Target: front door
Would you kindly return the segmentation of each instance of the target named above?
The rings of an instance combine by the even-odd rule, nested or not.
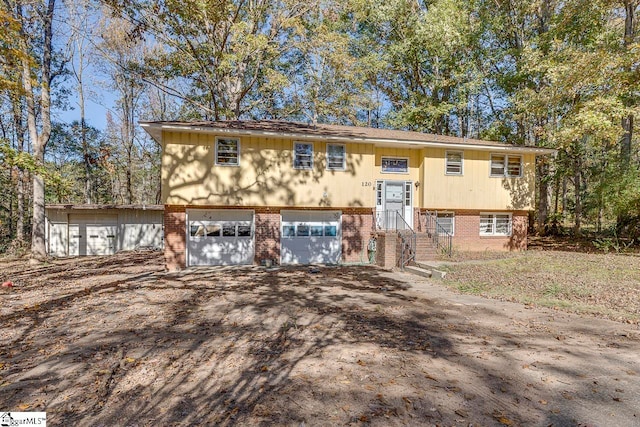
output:
[[[394,229],[403,228],[403,224],[398,224],[398,213],[410,227],[412,225],[412,208],[411,181],[378,181],[377,186],[378,195],[377,198],[378,223],[379,227],[387,229]]]

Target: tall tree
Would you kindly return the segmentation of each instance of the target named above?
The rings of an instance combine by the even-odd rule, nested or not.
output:
[[[20,60],[21,84],[20,89],[24,98],[27,117],[27,125],[29,137],[32,145],[33,155],[37,162],[44,165],[44,152],[50,137],[51,129],[51,86],[56,73],[52,72],[53,56],[53,26],[56,0],[49,0],[45,2],[30,2],[5,0],[5,4],[15,20],[20,24],[18,39],[19,50],[25,54]],[[33,259],[42,259],[46,258],[45,237],[45,199],[44,178],[38,167],[33,174],[33,195],[32,240],[31,247]]]
[[[249,103],[261,77],[275,70],[274,62],[288,49],[288,35],[297,25],[298,21],[315,2],[302,3],[296,0],[267,1],[205,0],[154,1],[144,0],[131,1],[107,0],[112,8],[132,23],[131,37],[143,37],[149,34],[164,47],[164,51],[156,51],[154,57],[148,57],[138,74],[142,79],[183,100],[193,107],[194,116],[209,119],[233,119],[241,117],[254,107]]]

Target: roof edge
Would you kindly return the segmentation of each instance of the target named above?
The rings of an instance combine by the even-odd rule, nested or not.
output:
[[[326,133],[322,133],[322,129],[318,129],[318,133],[309,134],[300,132],[288,131],[242,129],[234,129],[212,126],[206,126],[200,123],[185,124],[172,122],[139,121],[139,123],[158,143],[162,144],[162,131],[189,132],[243,136],[284,137],[305,140],[316,140],[320,139],[333,142],[354,143],[366,143],[381,146],[403,146],[411,148],[424,148],[428,147],[449,148],[453,147],[484,151],[507,151],[519,153],[533,153],[537,155],[544,155],[556,153],[555,149],[539,147],[517,145],[492,141],[443,136],[432,134],[422,134],[426,137],[432,138],[433,141],[418,140],[413,138],[390,138],[362,136],[333,135]],[[455,138],[460,142],[444,141],[438,141],[439,138]]]
[[[114,204],[46,204],[45,209],[66,210],[103,210],[107,209],[122,210],[145,210],[160,211],[164,210],[164,205],[154,204]]]

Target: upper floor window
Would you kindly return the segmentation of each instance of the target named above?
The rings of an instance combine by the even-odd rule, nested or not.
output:
[[[296,142],[294,145],[294,158],[293,160],[295,169],[313,169],[313,143],[300,143]]]
[[[238,166],[239,164],[240,141],[236,138],[216,138],[216,146],[215,161],[216,165],[233,166]]]
[[[496,177],[520,177],[522,174],[522,156],[518,155],[491,154],[491,176]]]
[[[339,144],[327,144],[327,150],[326,154],[327,158],[327,169],[332,170],[346,170],[346,158],[345,145]]]
[[[382,173],[408,173],[408,166],[409,160],[406,158],[400,158],[382,157],[381,161],[382,163]]]
[[[510,236],[512,228],[512,218],[511,214],[484,213],[480,213],[480,236]]]
[[[446,175],[463,175],[463,151],[446,151]]]

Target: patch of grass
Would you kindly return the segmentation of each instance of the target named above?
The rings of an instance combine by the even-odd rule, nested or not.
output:
[[[481,295],[485,293],[489,289],[489,284],[480,282],[475,282],[466,282],[457,284],[456,287],[460,292],[468,294]]]
[[[444,283],[460,292],[464,293],[549,307],[572,312],[586,313],[615,320],[639,322],[640,318],[640,266],[637,257],[609,254],[594,254],[556,251],[531,251],[512,254],[509,258],[486,260],[476,260],[449,265],[447,279]]]
[[[558,297],[564,294],[564,290],[562,286],[556,283],[551,283],[553,284],[546,285],[544,290],[543,291],[543,295],[546,297],[553,298]]]

